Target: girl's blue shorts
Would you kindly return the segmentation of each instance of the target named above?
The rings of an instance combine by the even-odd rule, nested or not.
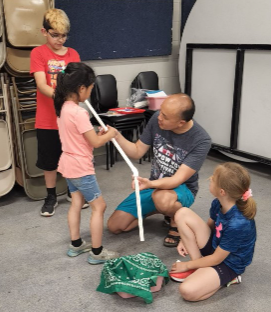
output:
[[[141,204],[142,210],[142,214],[143,218],[152,213],[157,212],[156,208],[152,199],[152,193],[153,193],[155,189],[146,189],[141,191],[140,192]],[[177,196],[177,200],[181,203],[183,207],[189,207],[193,204],[194,200],[194,196],[192,193],[185,184],[181,184],[181,185],[173,189],[176,192]],[[125,212],[129,213],[135,217],[136,218],[138,218],[135,192],[133,192],[122,202],[119,205],[116,209],[117,210],[125,211]]]
[[[95,175],[89,175],[78,178],[66,178],[70,193],[77,192],[75,191],[80,191],[84,197],[87,202],[91,202],[101,196],[101,191],[100,189]]]

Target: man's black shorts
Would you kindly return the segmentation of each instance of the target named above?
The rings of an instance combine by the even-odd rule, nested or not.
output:
[[[39,168],[46,171],[52,171],[57,169],[58,164],[60,156],[62,152],[61,148],[61,144],[59,136],[58,130],[44,129],[36,129],[37,133],[38,149],[38,157],[36,165]]]

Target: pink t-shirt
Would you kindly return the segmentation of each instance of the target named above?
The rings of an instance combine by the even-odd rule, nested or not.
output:
[[[82,134],[93,129],[88,112],[72,101],[65,101],[61,110],[60,118],[57,118],[57,122],[59,130],[60,139],[62,144],[62,149],[63,153],[61,155],[58,166],[58,171],[66,178],[77,178],[96,173],[93,164],[93,147],[88,142]]]

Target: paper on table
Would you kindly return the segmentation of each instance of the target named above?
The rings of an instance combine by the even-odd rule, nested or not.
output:
[[[145,108],[148,104],[148,102],[146,101],[139,101],[141,102],[137,102],[132,105],[136,108]]]
[[[158,90],[156,91],[146,91],[147,96],[150,97],[164,97],[168,95],[163,91]]]
[[[101,113],[98,115],[102,116],[113,117],[119,116],[123,116],[124,115],[113,111],[109,111],[105,113]]]

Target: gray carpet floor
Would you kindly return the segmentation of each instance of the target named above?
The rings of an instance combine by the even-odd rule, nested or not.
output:
[[[241,284],[223,288],[208,300],[195,303],[186,302],[180,296],[178,290],[178,284],[171,281],[158,292],[153,294],[153,303],[147,304],[140,298],[122,299],[117,294],[109,295],[95,291],[99,283],[102,265],[93,266],[87,263],[87,253],[74,258],[69,258],[66,253],[69,242],[69,237],[67,223],[67,214],[69,205],[64,196],[59,197],[59,205],[54,216],[50,218],[42,218],[39,214],[42,201],[34,201],[28,198],[21,187],[15,186],[11,192],[0,199],[0,311],[10,312],[59,311],[63,312],[70,311],[134,311],[206,311],[210,312],[225,311],[260,311],[265,312],[270,311],[271,298],[270,294],[271,278],[271,268],[270,264],[271,254],[270,242],[271,232],[271,216],[270,212],[271,192],[271,166],[249,163],[241,163],[250,170],[253,194],[258,206],[258,211],[256,219],[258,236],[254,258],[252,263],[243,275]],[[167,232],[167,228],[162,225],[163,217],[159,214],[144,220],[145,242],[139,242],[138,229],[117,236],[108,232],[105,225],[103,245],[107,248],[118,251],[123,255],[135,254],[142,252],[150,252],[155,254],[170,268],[171,264],[179,258],[175,248],[167,248],[163,246],[162,241]],[[119,160],[108,172],[105,168],[104,157],[98,156],[96,162],[97,178],[108,206],[105,216],[105,221],[120,201],[126,197],[131,191],[131,171],[123,161]],[[209,192],[208,178],[212,173],[216,165],[229,159],[221,154],[212,152],[206,160],[200,172],[200,189],[192,209],[206,220],[210,204],[213,198]],[[88,226],[90,212],[89,208],[82,211],[81,235],[84,239],[90,240]],[[135,162],[141,176],[149,177],[150,163],[145,160],[142,165]]]

